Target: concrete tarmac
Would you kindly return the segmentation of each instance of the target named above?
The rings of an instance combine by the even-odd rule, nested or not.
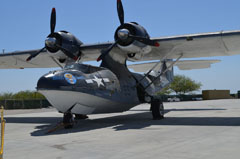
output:
[[[90,115],[88,120],[78,121],[74,128],[69,130],[61,129],[49,134],[45,133],[55,126],[58,122],[62,120],[62,115],[53,109],[31,110],[12,110],[6,111],[5,119],[7,120],[6,127],[4,153],[4,158],[9,159],[74,159],[78,158],[85,159],[127,159],[131,158],[142,159],[151,158],[165,159],[235,159],[240,157],[240,100],[234,99],[235,100],[215,100],[207,101],[185,102],[164,103],[166,111],[165,119],[159,121],[153,120],[147,104],[140,105],[127,112],[111,114]]]

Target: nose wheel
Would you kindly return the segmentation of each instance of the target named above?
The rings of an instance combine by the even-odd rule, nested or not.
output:
[[[69,129],[73,127],[74,121],[72,113],[67,112],[65,113],[64,113],[63,117],[63,121],[64,127],[65,129]]]
[[[164,118],[164,107],[162,101],[158,99],[152,99],[151,102],[151,106],[150,110],[152,111],[153,120],[160,120]]]

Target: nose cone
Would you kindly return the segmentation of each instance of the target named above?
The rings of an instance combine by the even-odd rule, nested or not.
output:
[[[51,73],[46,75],[45,75],[41,77],[38,81],[37,85],[37,89],[56,89],[60,87],[61,86],[65,85],[64,82],[63,77],[61,76],[56,76]]]
[[[118,32],[118,37],[122,40],[126,40],[128,38],[129,34],[129,30],[125,29],[120,29]]]
[[[56,38],[54,37],[48,37],[45,41],[46,46],[50,47],[54,47],[56,44]]]

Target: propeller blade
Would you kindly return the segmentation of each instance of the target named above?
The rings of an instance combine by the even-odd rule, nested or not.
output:
[[[116,42],[109,46],[106,50],[102,50],[101,53],[101,55],[97,58],[97,62],[98,62],[104,58],[104,56],[105,56],[112,50],[114,46],[117,46],[115,45],[119,42],[117,40]]]
[[[53,34],[55,29],[56,21],[56,12],[55,8],[52,8],[51,16],[50,23],[51,34]]]
[[[42,52],[45,48],[44,46],[42,49],[35,53],[29,56],[26,60],[26,61],[30,61],[31,59],[35,57]]]
[[[117,9],[119,20],[122,26],[124,23],[124,13],[123,6],[121,0],[117,0]]]
[[[160,45],[157,41],[149,39],[150,38],[141,37],[137,36],[129,35],[129,37],[133,38],[133,39],[143,43],[147,45],[159,47]]]

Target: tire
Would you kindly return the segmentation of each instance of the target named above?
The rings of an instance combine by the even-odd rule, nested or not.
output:
[[[69,129],[73,128],[73,124],[66,124],[64,127],[65,129]]]
[[[156,99],[153,99],[151,102],[151,108],[152,112],[153,120],[159,120],[164,118],[164,108],[163,104],[160,100]]]
[[[64,128],[67,129],[73,128],[73,115],[70,113],[64,113],[63,120]]]

